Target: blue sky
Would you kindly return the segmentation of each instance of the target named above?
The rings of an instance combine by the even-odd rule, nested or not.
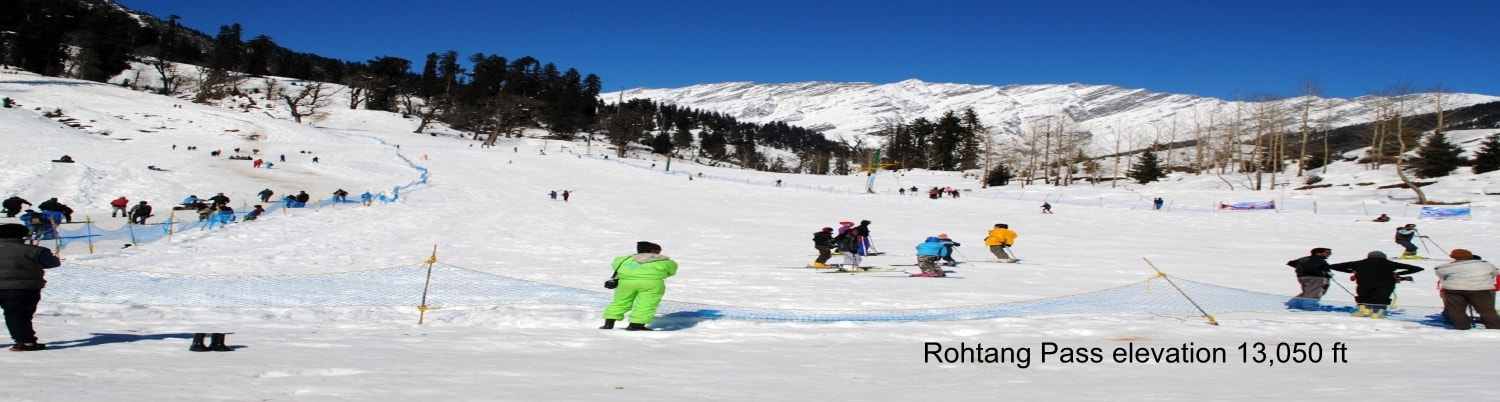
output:
[[[427,3],[408,0],[258,0],[252,1],[118,0],[129,7],[159,15],[179,14],[191,26],[212,34],[220,24],[240,22],[248,39],[262,33],[293,49],[358,61],[387,54],[417,60],[431,51],[456,50],[466,56],[480,51],[514,58],[525,54],[603,77],[607,89],[678,86],[725,81],[790,82],[811,80],[885,82],[914,78],[935,82],[1006,84],[1082,82],[1224,97],[1295,94],[1305,81],[1316,81],[1329,96],[1357,96],[1401,84],[1421,89],[1439,86],[1456,91],[1500,95],[1500,0],[1427,1],[1129,1],[1008,2],[1004,1],[635,1],[534,1],[434,0]]]

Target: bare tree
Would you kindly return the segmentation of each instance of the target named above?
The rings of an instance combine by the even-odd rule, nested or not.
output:
[[[1310,122],[1311,114],[1316,104],[1320,102],[1319,95],[1320,91],[1316,83],[1309,81],[1304,83],[1303,88],[1303,98],[1300,105],[1301,109],[1300,142],[1299,140],[1300,149],[1297,167],[1298,165],[1297,177],[1302,177],[1304,173],[1307,159],[1307,145],[1311,129]]]
[[[148,63],[157,73],[161,82],[160,94],[171,96],[178,90],[183,78],[177,71],[175,64],[169,61],[159,58],[149,58]]]
[[[1396,171],[1399,179],[1417,195],[1417,204],[1427,204],[1428,200],[1423,190],[1407,176],[1404,170],[1404,162],[1407,149],[1404,121],[1404,116],[1407,112],[1406,108],[1410,90],[1404,86],[1398,86],[1393,92],[1394,94],[1392,116],[1395,133],[1399,146],[1399,152],[1395,157]]]
[[[289,96],[284,93],[280,94],[295,122],[302,123],[305,117],[318,115],[320,109],[327,107],[338,91],[329,91],[327,85],[321,82],[305,83],[295,96]]]

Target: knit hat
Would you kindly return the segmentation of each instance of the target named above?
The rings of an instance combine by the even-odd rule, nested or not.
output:
[[[1388,258],[1387,255],[1380,251],[1372,251],[1367,254],[1367,259],[1379,259],[1383,260]]]
[[[945,240],[949,239],[949,236],[945,233],[941,233],[936,236],[940,239],[944,239]]]
[[[18,224],[4,224],[0,226],[0,238],[7,239],[22,239],[28,237],[30,233],[28,229],[24,225]]]
[[[1464,249],[1455,249],[1450,252],[1450,257],[1456,260],[1469,260],[1475,258],[1471,251]]]
[[[650,242],[645,241],[641,241],[636,243],[636,249],[637,253],[659,253],[662,249],[660,245]]]

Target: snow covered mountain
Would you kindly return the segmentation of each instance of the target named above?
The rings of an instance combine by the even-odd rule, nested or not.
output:
[[[1237,105],[1247,118],[1256,104],[1190,95],[1165,93],[1107,85],[1065,84],[1029,85],[979,85],[927,82],[913,79],[887,84],[828,82],[808,82],[773,84],[734,82],[698,85],[667,89],[633,89],[600,95],[607,101],[637,98],[726,113],[745,122],[782,121],[825,132],[830,138],[865,139],[867,144],[880,142],[880,138],[867,136],[889,121],[939,117],[945,112],[974,108],[999,141],[1017,136],[1045,119],[1062,117],[1077,130],[1091,133],[1095,150],[1113,149],[1115,136],[1124,135],[1124,148],[1142,147],[1153,141],[1170,142],[1175,123],[1176,141],[1189,139],[1193,126],[1233,120]],[[1289,110],[1311,99],[1316,103],[1313,119],[1331,128],[1371,121],[1374,114],[1373,104],[1384,98],[1371,96],[1350,99],[1297,97],[1270,101]],[[1499,101],[1500,97],[1475,94],[1448,94],[1446,109]],[[1425,93],[1406,96],[1414,112],[1429,112],[1434,108]]]

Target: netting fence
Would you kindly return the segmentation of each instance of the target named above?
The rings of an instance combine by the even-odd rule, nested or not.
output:
[[[423,293],[427,268],[416,264],[362,271],[288,276],[223,276],[158,273],[75,266],[51,272],[44,297],[50,303],[80,303],[183,307],[304,307],[419,306]],[[708,304],[666,300],[658,313],[668,317],[690,317],[734,320],[812,322],[935,321],[969,320],[1054,315],[1144,314],[1190,318],[1199,314],[1192,304],[1158,277],[1111,288],[1057,297],[989,304],[909,309],[853,310],[795,309]],[[567,306],[601,308],[611,300],[610,292],[569,287],[510,277],[438,262],[433,267],[427,305],[434,308],[516,306]],[[1289,303],[1290,297],[1174,278],[1184,291],[1212,314],[1290,311],[1353,312],[1356,306],[1350,303]],[[1436,307],[1402,307],[1391,310],[1390,319],[1442,325]]]

